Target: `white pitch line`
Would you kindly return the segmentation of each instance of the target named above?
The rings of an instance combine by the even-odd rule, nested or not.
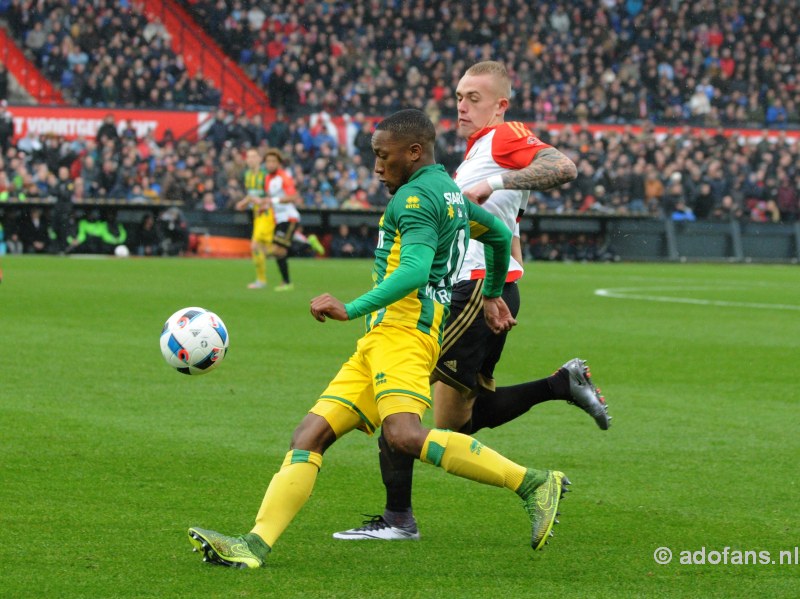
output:
[[[650,295],[629,292],[625,289],[613,290],[615,289],[596,289],[593,295],[618,299],[627,299],[668,303],[673,303],[727,307],[740,307],[762,309],[774,309],[781,310],[800,311],[800,305],[780,304],[749,302],[743,302],[720,300],[709,300],[690,298]],[[680,287],[675,290],[687,290],[688,288]]]

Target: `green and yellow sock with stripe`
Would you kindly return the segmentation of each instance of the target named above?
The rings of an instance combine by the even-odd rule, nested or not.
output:
[[[420,459],[425,462],[442,467],[446,472],[481,483],[506,488],[515,492],[519,489],[528,470],[482,444],[473,438],[463,434],[440,429],[432,429],[425,441]]]
[[[288,452],[278,473],[273,476],[258,512],[255,525],[251,532],[257,534],[271,548],[309,498],[315,483],[317,475],[322,463],[322,455],[314,452],[294,449]]]

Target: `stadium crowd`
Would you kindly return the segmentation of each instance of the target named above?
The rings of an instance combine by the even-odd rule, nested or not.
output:
[[[258,117],[220,106],[200,140],[139,138],[129,124],[108,118],[95,139],[65,140],[54,135],[28,136],[12,144],[7,110],[0,110],[0,202],[53,195],[59,166],[67,166],[74,183],[73,200],[114,198],[135,204],[159,198],[176,202],[190,210],[230,210],[242,196],[243,153],[247,147],[281,147],[299,185],[305,208],[371,209],[383,207],[389,198],[371,170],[371,118],[404,106],[424,108],[439,127],[437,157],[452,173],[466,148],[452,127],[455,82],[468,64],[487,57],[504,59],[513,72],[515,95],[509,117],[537,123],[533,133],[572,157],[578,167],[578,179],[556,190],[532,194],[528,213],[648,215],[682,220],[731,218],[761,222],[795,222],[800,211],[800,146],[779,130],[798,125],[800,35],[788,3],[750,0],[720,4],[705,0],[693,3],[626,0],[569,3],[560,0],[534,7],[514,0],[490,1],[478,8],[453,2],[275,2],[267,16],[258,3],[241,0],[186,0],[198,22],[224,24],[210,30],[265,88],[277,110],[277,119],[265,126]],[[15,0],[5,5],[5,18],[40,66],[80,105],[171,107],[218,104],[219,94],[198,76],[190,79],[181,58],[169,50],[169,35],[157,21],[148,22],[141,6],[97,0]],[[723,134],[724,125],[766,127],[760,139],[752,142]],[[4,209],[5,239],[19,238],[21,211]],[[588,123],[623,124],[618,131],[591,134]],[[667,133],[656,133],[653,122],[671,124]],[[344,119],[343,141],[333,120]],[[697,134],[688,125],[711,126]]]
[[[512,72],[516,93],[510,115],[521,120],[628,123],[646,119],[666,123],[781,127],[800,123],[800,28],[791,3],[762,0],[715,1],[603,0],[528,2],[521,0],[491,0],[487,2],[355,0],[347,3],[281,1],[270,3],[269,14],[254,0],[183,0],[194,16],[267,92],[275,106],[291,111],[335,111],[386,114],[403,107],[427,108],[431,114],[454,114],[453,88],[466,67],[482,59],[502,60]]]
[[[355,0],[346,3],[277,1],[270,3],[268,13],[256,0],[182,0],[192,15],[267,93],[273,106],[288,112],[383,115],[404,107],[426,108],[431,116],[455,114],[454,87],[465,67],[482,59],[500,59],[511,69],[515,91],[510,116],[521,120],[626,123],[648,120],[661,123],[781,128],[800,125],[800,27],[792,12],[793,3],[764,0],[662,2],[655,0],[553,0],[535,5],[519,0],[490,0],[487,4],[440,1],[390,2],[386,0]],[[149,21],[142,4],[102,0],[16,0],[0,5],[14,35],[32,55],[38,67],[81,105],[181,107],[219,105],[220,93],[199,74],[189,78],[181,57],[171,51],[169,34],[157,18]]]
[[[141,107],[170,109],[217,105],[220,100],[219,91],[199,73],[190,78],[182,57],[170,49],[170,35],[159,21],[146,18],[142,4],[107,0],[78,1],[60,0],[15,0],[0,7],[0,14],[7,20],[9,29],[43,74],[60,88],[68,100],[82,106],[113,106],[123,108]]]

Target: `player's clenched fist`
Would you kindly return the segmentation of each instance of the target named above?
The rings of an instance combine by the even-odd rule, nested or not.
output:
[[[328,293],[312,298],[310,305],[310,310],[315,319],[321,322],[325,322],[327,317],[341,321],[347,321],[348,317],[343,303]]]

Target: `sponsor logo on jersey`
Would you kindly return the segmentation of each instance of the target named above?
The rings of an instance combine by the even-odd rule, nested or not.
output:
[[[420,207],[420,200],[418,196],[409,196],[406,201],[406,209],[415,209]]]

